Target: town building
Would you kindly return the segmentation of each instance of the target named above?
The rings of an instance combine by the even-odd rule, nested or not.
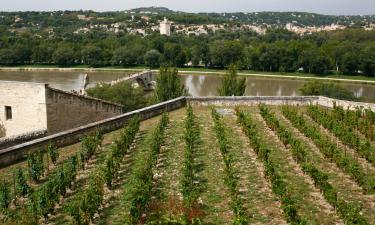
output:
[[[163,35],[170,36],[171,34],[171,22],[167,20],[169,19],[165,18],[164,19],[164,20],[160,22],[160,26],[159,31],[160,29],[160,34]]]
[[[0,125],[6,138],[23,135],[27,133],[46,131],[47,135],[67,130],[122,114],[122,106],[114,103],[90,97],[63,91],[49,87],[48,84],[27,82],[0,81]]]

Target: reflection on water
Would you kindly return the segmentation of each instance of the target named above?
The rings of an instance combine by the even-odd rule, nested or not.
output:
[[[299,95],[299,90],[303,85],[307,81],[300,80],[269,78],[254,77],[250,77],[246,79],[247,87],[245,93],[246,95],[255,96],[294,96]],[[190,94],[193,96],[214,96],[218,94],[217,88],[221,83],[221,77],[200,75],[199,76],[193,75],[187,75],[183,77],[183,81]],[[355,94],[355,96],[360,97],[365,96],[369,98],[375,98],[375,86],[370,84],[345,83],[343,82],[340,84]]]
[[[64,72],[40,71],[36,72],[22,71],[0,71],[0,80],[22,81],[33,82],[47,83],[52,87],[68,91],[82,89],[84,76],[85,72]],[[266,78],[254,77],[250,77],[246,79],[247,86],[245,95],[258,96],[295,96],[299,94],[299,90],[306,81],[301,80]],[[221,83],[222,78],[218,76],[192,75],[182,75],[182,81],[188,90],[190,95],[195,96],[214,96],[218,94],[217,89]],[[109,82],[128,75],[128,72],[86,72],[89,76],[90,81],[89,88],[100,82]],[[375,98],[375,86],[370,84],[348,83],[340,83],[346,88],[350,90],[358,97],[365,96],[369,98]]]
[[[100,82],[110,82],[119,78],[127,75],[127,73],[121,72],[122,73],[116,72],[62,72],[40,71],[37,72],[33,71],[0,71],[0,80],[22,81],[31,82],[48,83],[51,87],[67,91],[75,90],[78,91],[83,88],[83,84],[84,76],[87,73],[89,76],[89,87],[93,87]]]
[[[298,80],[293,80],[261,78],[247,78],[246,82],[247,86],[245,93],[246,95],[259,96],[293,96],[297,95],[299,88],[303,85],[304,81]],[[214,96],[218,94],[217,89],[221,83],[221,77],[209,76],[203,76],[205,75],[198,76],[188,75],[183,77],[185,86],[186,86],[192,96]]]

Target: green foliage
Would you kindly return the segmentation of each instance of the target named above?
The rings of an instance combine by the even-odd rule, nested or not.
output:
[[[168,114],[164,113],[158,125],[153,132],[151,138],[150,136],[150,141],[147,145],[147,151],[143,157],[138,162],[135,168],[129,181],[129,189],[126,196],[124,198],[131,203],[129,210],[130,218],[130,222],[134,224],[139,222],[141,216],[147,208],[152,195],[151,192],[153,184],[153,168],[156,164],[158,155],[159,155],[161,146],[164,140],[165,130],[167,125],[169,121]]]
[[[143,90],[140,88],[135,88],[128,82],[121,82],[112,86],[109,84],[98,84],[96,87],[87,89],[87,94],[93,97],[98,98],[117,103],[123,105],[123,111],[126,112],[138,109],[146,106],[147,101],[143,95]]]
[[[323,154],[326,158],[336,163],[336,165],[350,176],[358,185],[362,187],[365,192],[369,193],[373,193],[375,189],[375,179],[358,163],[356,159],[352,158],[350,155],[346,154],[344,150],[338,147],[330,138],[326,136],[321,132],[319,127],[313,126],[307,122],[304,116],[298,114],[298,112],[296,108],[284,106],[282,111],[283,115],[291,121],[293,125],[313,141]]]
[[[258,129],[255,124],[250,117],[243,112],[236,108],[236,113],[238,118],[238,122],[241,124],[244,131],[250,141],[251,145],[256,153],[263,162],[265,173],[266,178],[270,180],[272,189],[274,193],[280,196],[283,211],[286,217],[288,222],[292,224],[305,224],[308,222],[299,216],[297,208],[295,201],[291,196],[287,187],[287,184],[279,174],[277,171],[276,162],[272,161],[270,157],[271,149],[264,145],[264,140],[260,135]]]
[[[98,66],[103,65],[103,51],[100,47],[94,46],[86,46],[82,51],[82,59],[84,64],[89,65],[93,67],[97,67]]]
[[[48,144],[47,148],[47,152],[53,164],[56,165],[57,161],[59,157],[59,152],[56,146],[55,146],[50,143],[51,144]]]
[[[54,210],[54,206],[60,201],[60,196],[64,197],[68,188],[71,188],[71,184],[75,179],[77,174],[78,166],[77,156],[72,156],[60,167],[58,168],[56,173],[52,174],[47,181],[38,187],[34,190],[31,190],[27,201],[28,213],[34,217],[36,221],[39,217],[43,217],[47,221],[50,215]]]
[[[194,182],[196,178],[196,166],[194,162],[195,157],[199,148],[198,144],[200,139],[200,130],[198,125],[194,113],[190,104],[187,108],[187,116],[185,120],[185,134],[184,136],[186,145],[185,150],[185,157],[183,165],[183,174],[181,182],[182,189],[182,193],[184,200],[184,204],[187,212],[188,211],[192,210],[197,204],[197,200],[199,196],[199,188],[198,184]],[[197,218],[188,218],[189,222]],[[185,213],[188,215],[189,213]]]
[[[120,167],[120,164],[123,158],[133,141],[137,132],[138,132],[140,123],[140,118],[137,116],[130,120],[127,126],[121,130],[120,139],[115,141],[115,143],[111,145],[111,152],[107,155],[105,160],[103,172],[105,181],[108,188],[111,189],[112,187],[112,183],[113,179],[117,176],[117,173]]]
[[[315,121],[331,131],[338,138],[345,144],[354,149],[364,158],[371,163],[375,163],[375,148],[372,146],[370,141],[365,138],[361,138],[361,137],[358,133],[357,128],[358,124],[350,122],[345,123],[343,113],[343,109],[339,107],[335,107],[331,113],[317,106],[309,106],[307,111],[311,118]]]
[[[152,68],[156,68],[160,66],[161,55],[159,51],[154,49],[147,51],[144,57],[145,65],[148,67]]]
[[[311,163],[308,161],[306,149],[309,148],[299,139],[295,138],[293,134],[285,127],[281,125],[273,113],[271,113],[265,105],[260,105],[261,114],[270,128],[275,131],[278,136],[285,146],[290,146],[292,153],[293,157],[300,165],[303,171],[307,174],[314,180],[314,184],[322,191],[323,195],[328,202],[335,208],[337,208],[341,215],[343,217],[347,224],[368,224],[364,218],[360,215],[360,210],[355,209],[351,209],[351,203],[347,203],[343,200],[339,200],[337,197],[338,193],[332,186],[328,181],[328,175],[322,172]]]
[[[104,194],[104,187],[105,183],[110,189],[112,186],[112,182],[116,177],[122,160],[133,141],[137,132],[139,131],[140,119],[137,115],[129,121],[128,125],[121,130],[120,139],[115,141],[115,142],[111,147],[111,151],[106,155],[104,163],[97,166],[95,170],[92,171],[89,177],[88,186],[75,195],[65,208],[65,211],[74,219],[74,224],[81,225],[87,225],[91,223],[95,214],[99,209],[102,203]],[[98,132],[93,137],[97,145],[100,145],[103,136]]]
[[[332,83],[334,82],[326,83],[318,81],[312,81],[304,84],[300,89],[300,91],[301,95],[310,96],[324,96],[333,98],[337,99],[348,100],[357,100],[357,99],[351,91],[347,90],[338,84]]]
[[[228,72],[225,77],[224,77],[222,82],[221,87],[219,87],[218,91],[221,96],[243,96],[245,92],[246,88],[246,79],[244,78],[237,79],[237,71],[236,66],[232,65],[231,65]]]
[[[15,183],[16,181],[16,187],[17,193],[24,197],[29,193],[30,188],[28,184],[27,185],[27,180],[22,169],[20,168],[18,168],[16,172]]]
[[[158,67],[158,57],[161,65],[166,64],[181,67],[186,66],[190,61],[194,65],[215,68],[222,68],[227,67],[231,64],[237,64],[242,69],[276,72],[295,72],[301,69],[305,72],[324,74],[334,73],[343,74],[375,76],[374,55],[374,31],[367,31],[360,27],[375,22],[374,16],[330,16],[307,13],[290,12],[230,13],[221,14],[213,13],[198,14],[164,11],[156,15],[150,14],[147,22],[143,19],[141,14],[134,14],[133,20],[130,14],[119,12],[90,12],[61,11],[53,14],[46,12],[1,12],[0,31],[1,48],[0,53],[0,65],[38,65],[42,64],[64,66],[74,65],[105,66],[143,66]],[[172,37],[164,37],[151,29],[165,16],[178,24],[217,24],[224,25],[225,29],[218,32],[213,32],[209,29],[207,35],[182,35],[172,32]],[[248,24],[264,26],[264,22],[268,25],[280,27],[289,23],[293,23],[303,27],[310,26],[323,26],[335,23],[346,25],[349,29],[326,32],[318,32],[311,35],[304,35],[300,36],[284,29],[268,28],[265,34],[259,34],[242,26]],[[144,29],[148,35],[146,37],[125,31],[129,29]],[[115,33],[111,24],[123,23]],[[90,20],[79,20],[76,15],[86,15]],[[162,57],[150,52],[156,49]],[[90,28],[83,32],[82,28]],[[17,22],[14,18],[21,18]]]
[[[233,156],[230,151],[229,142],[227,138],[227,132],[224,124],[220,115],[216,111],[216,109],[212,109],[212,117],[214,121],[214,128],[217,139],[219,143],[220,149],[225,165],[224,173],[225,172],[224,182],[227,186],[230,191],[231,203],[232,210],[235,216],[232,224],[235,225],[239,224],[244,225],[249,223],[246,217],[244,208],[242,200],[240,196],[238,184],[238,180],[237,171],[234,164],[234,160]]]
[[[27,159],[28,163],[29,174],[32,180],[36,182],[38,182],[43,175],[44,173],[44,167],[43,152],[41,151],[39,151],[34,153],[28,154],[28,155]]]
[[[54,63],[60,66],[67,66],[72,65],[74,64],[75,54],[75,53],[71,46],[61,46],[55,50],[52,56]]]
[[[181,79],[178,75],[178,71],[176,68],[166,67],[161,67],[159,76],[157,78],[157,84],[155,92],[155,97],[157,102],[161,102],[176,98],[185,95],[186,92],[184,87],[181,83]]]
[[[3,181],[0,181],[0,209],[7,209],[9,206],[11,202],[10,190],[10,186],[7,182]]]

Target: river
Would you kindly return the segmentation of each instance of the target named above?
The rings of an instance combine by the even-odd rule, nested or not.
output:
[[[82,89],[83,81],[85,72],[69,72],[47,71],[0,71],[0,80],[21,81],[47,83],[52,87],[68,91]],[[307,81],[296,79],[271,78],[253,77],[247,77],[247,84],[246,95],[257,96],[294,96],[299,94],[299,88]],[[182,75],[182,81],[192,96],[213,96],[217,95],[217,89],[221,82],[221,76],[205,75]],[[109,82],[128,75],[130,73],[124,72],[86,72],[89,76],[90,82],[89,87],[93,87],[100,82]],[[365,97],[375,99],[375,85],[369,84],[354,83],[342,82],[341,84],[346,88],[354,93],[358,97],[367,96]]]

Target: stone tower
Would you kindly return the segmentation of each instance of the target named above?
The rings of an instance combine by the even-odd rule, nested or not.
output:
[[[171,34],[171,22],[167,20],[169,19],[165,18],[164,19],[161,23],[160,21],[160,34],[163,35],[170,36]]]

